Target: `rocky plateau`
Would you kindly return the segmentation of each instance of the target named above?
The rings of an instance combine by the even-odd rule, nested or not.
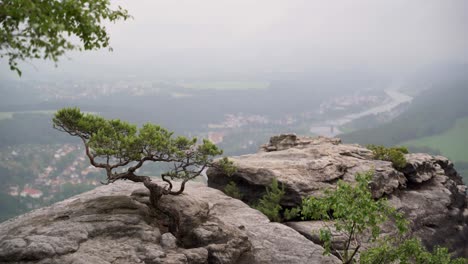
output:
[[[310,196],[320,196],[324,189],[335,187],[338,180],[353,182],[357,173],[373,171],[374,175],[371,184],[372,193],[375,198],[386,197],[392,206],[405,214],[410,223],[412,235],[419,237],[428,248],[438,245],[447,247],[457,256],[468,257],[468,209],[467,186],[463,184],[462,179],[455,169],[453,163],[444,157],[418,153],[405,155],[407,162],[405,167],[398,170],[393,167],[391,162],[373,159],[373,152],[359,145],[343,144],[339,138],[313,137],[298,137],[292,133],[272,137],[269,143],[262,146],[258,153],[234,157],[230,158],[237,167],[237,172],[230,177],[215,169],[210,169],[207,174],[208,178],[208,186],[222,190],[230,181],[234,181],[243,195],[243,201],[253,205],[263,194],[274,178],[284,186],[286,193],[281,203],[286,208],[300,205],[303,198]],[[316,243],[320,242],[315,232],[323,227],[323,223],[300,221],[285,223]],[[342,239],[339,233],[334,235],[336,244]],[[383,231],[389,233],[395,231],[384,227]]]

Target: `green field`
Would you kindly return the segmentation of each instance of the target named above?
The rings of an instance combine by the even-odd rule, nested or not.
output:
[[[36,110],[34,111],[27,111],[9,112],[0,112],[0,120],[9,119],[13,118],[13,114],[17,113],[30,114],[52,114],[56,111],[52,110]]]
[[[177,84],[185,88],[196,89],[206,89],[227,90],[235,90],[258,89],[267,89],[270,85],[270,83],[265,81],[197,81],[193,82],[181,82]]]
[[[0,120],[9,119],[11,119],[13,115],[13,112],[0,112]]]
[[[454,161],[464,161],[468,162],[468,118],[464,118],[457,120],[455,126],[444,132],[440,134],[432,136],[426,137],[421,138],[416,140],[412,140],[401,143],[401,145],[407,146],[411,146],[422,147],[424,146],[439,150],[445,156],[449,158]]]
[[[55,113],[57,111],[55,110],[34,110],[32,111],[25,111],[7,112],[0,112],[0,120],[11,119],[12,119],[14,114],[40,114],[51,115]],[[98,114],[97,112],[93,112],[83,111],[83,113],[90,114],[94,114],[94,115]]]
[[[461,163],[468,164],[468,118],[464,118],[457,120],[455,126],[440,134],[432,136],[420,138],[421,139],[407,141],[400,144],[405,146],[428,147],[439,150],[442,154],[442,155],[447,157],[455,163],[455,168],[457,168],[457,163],[460,165],[457,170],[464,178],[466,183],[468,180],[468,169],[466,169],[466,165],[460,168]]]

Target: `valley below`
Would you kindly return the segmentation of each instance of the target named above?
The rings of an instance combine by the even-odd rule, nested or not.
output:
[[[23,83],[18,85],[36,92],[28,93],[34,95],[28,102],[18,101],[5,101],[0,118],[0,172],[2,185],[0,192],[2,199],[0,221],[34,209],[42,207],[99,186],[105,173],[90,166],[78,141],[67,137],[52,128],[51,121],[54,111],[64,106],[78,106],[87,112],[96,113],[109,118],[120,118],[140,125],[146,122],[157,123],[174,131],[178,134],[190,137],[207,138],[224,150],[224,155],[235,156],[257,152],[260,146],[271,136],[283,133],[294,133],[307,136],[343,136],[346,142],[365,144],[370,143],[359,138],[348,140],[349,136],[369,128],[390,124],[413,107],[414,95],[403,89],[368,89],[343,91],[333,89],[320,96],[312,89],[302,83],[269,83],[270,88],[260,87],[248,88],[252,82],[244,83],[241,90],[232,90],[232,86],[242,82],[229,82],[228,89],[209,89],[189,88],[161,82],[132,84],[126,82],[108,83],[91,82],[71,84],[74,90],[57,91],[61,84],[44,82],[39,84]],[[442,137],[435,135],[430,137],[398,142],[409,147],[426,148],[439,151],[430,153],[444,155],[455,161],[455,165],[462,175],[467,175],[468,169],[463,144],[465,127],[457,122],[456,129]],[[158,176],[166,169],[156,164],[145,168],[141,173]],[[296,94],[315,95],[315,99],[298,103]],[[280,114],[271,97],[280,98],[284,98]],[[286,94],[277,87],[299,86]],[[94,89],[108,87],[105,93],[100,94],[90,93]],[[26,90],[17,87],[16,94]],[[216,85],[222,86],[223,82],[215,82]],[[383,139],[381,143],[387,145]],[[113,103],[109,104],[110,97]]]

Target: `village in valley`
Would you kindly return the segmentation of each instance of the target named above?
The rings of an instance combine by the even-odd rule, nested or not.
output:
[[[55,110],[49,107],[49,110],[25,110],[1,113],[0,119],[3,123],[5,143],[0,146],[0,180],[3,184],[0,188],[0,195],[12,201],[8,204],[14,215],[45,206],[99,186],[105,179],[105,172],[90,165],[85,155],[83,147],[80,143],[52,130],[50,121]],[[365,90],[330,98],[314,108],[297,111],[285,112],[280,115],[248,111],[228,112],[207,119],[203,122],[195,123],[185,126],[177,126],[179,122],[173,125],[175,133],[190,137],[207,138],[224,150],[224,154],[233,156],[256,152],[260,145],[264,144],[270,136],[281,133],[293,132],[305,135],[319,135],[313,124],[323,126],[328,131],[331,126],[322,124],[327,118],[338,117],[351,112],[358,112],[387,102],[389,98],[384,92],[378,91],[369,92]],[[70,89],[59,89],[63,84],[44,81],[35,83],[23,82],[19,90],[29,88],[38,96],[37,100],[47,102],[53,105],[61,100],[72,100],[69,102],[90,102],[110,96],[115,96],[124,91],[127,93],[126,99],[139,100],[149,96],[173,98],[174,102],[198,98],[193,90],[182,88],[176,85],[163,82],[143,82],[115,81],[110,83],[95,81],[70,83]],[[155,176],[159,175],[164,168],[156,164],[152,164],[139,173]],[[105,108],[90,108],[87,113],[113,116],[113,111],[101,113]],[[30,127],[25,135],[16,133],[15,127],[21,128],[25,126]],[[147,120],[151,115],[147,115],[135,122],[139,125]],[[44,132],[40,136],[35,132],[36,128]],[[183,93],[185,96],[175,96],[174,93]]]
[[[63,145],[18,145],[14,147],[9,147],[3,150],[0,154],[3,170],[7,170],[7,175],[1,175],[4,177],[12,177],[11,183],[5,191],[11,196],[25,201],[27,209],[32,209],[37,208],[55,201],[68,195],[63,193],[67,187],[77,187],[80,189],[90,189],[100,184],[99,177],[103,175],[98,169],[90,165],[85,157],[83,149],[79,144],[65,144]]]

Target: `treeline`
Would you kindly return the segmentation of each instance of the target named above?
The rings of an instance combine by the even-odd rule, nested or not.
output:
[[[377,127],[356,131],[339,136],[347,143],[372,144],[377,144],[389,146],[396,145],[405,141],[438,134],[445,131],[455,125],[457,119],[468,116],[468,107],[466,107],[468,96],[468,80],[439,85],[429,90],[424,91],[421,95],[415,98],[408,110],[391,122]]]

